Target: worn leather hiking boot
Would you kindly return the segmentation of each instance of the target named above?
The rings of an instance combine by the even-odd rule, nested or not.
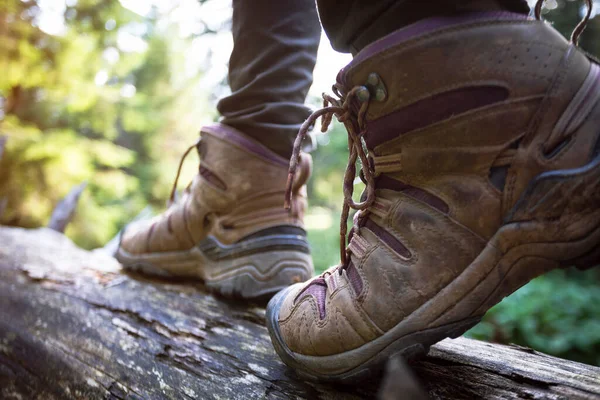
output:
[[[116,258],[127,268],[164,276],[195,277],[202,279],[208,287],[226,296],[253,298],[268,296],[291,284],[304,281],[312,276],[313,268],[303,224],[303,217],[306,206],[306,182],[310,174],[311,164],[310,154],[302,154],[300,167],[293,177],[293,191],[296,197],[290,210],[283,209],[285,183],[288,175],[288,161],[237,130],[222,124],[202,128],[200,142],[189,148],[187,154],[196,146],[201,160],[198,174],[179,200],[174,203],[175,183],[168,210],[152,220],[130,226],[123,232]]]
[[[350,155],[349,166],[344,181],[344,222],[350,208],[357,210],[347,248],[345,233],[342,228],[342,263],[310,281],[287,288],[272,299],[267,308],[267,322],[274,346],[283,361],[307,378],[349,382],[379,370],[388,357],[398,354],[409,358],[428,353],[429,346],[447,337],[457,337],[477,323],[488,309],[538,275],[557,268],[573,266],[590,267],[600,261],[600,67],[546,23],[507,13],[485,13],[425,20],[395,32],[364,49],[340,73],[334,90],[339,98],[324,95],[326,107],[312,115],[306,127],[321,115],[326,126],[334,114],[348,129]],[[361,160],[360,176],[367,186],[360,203],[352,202],[352,189],[357,159]]]

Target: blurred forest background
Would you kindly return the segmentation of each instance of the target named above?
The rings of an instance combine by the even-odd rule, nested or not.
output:
[[[55,204],[79,183],[87,182],[76,216],[65,233],[83,248],[101,247],[147,205],[159,212],[164,205],[181,153],[195,140],[200,125],[218,119],[214,107],[217,97],[227,93],[226,72],[227,53],[212,51],[223,43],[229,44],[230,2],[218,0],[1,0],[0,5],[0,135],[7,139],[0,165],[0,224],[33,228],[46,225]],[[535,280],[492,309],[481,323],[467,334],[473,337],[507,343],[512,341],[547,353],[600,366],[600,274],[593,270],[584,273],[577,271],[558,271]],[[341,126],[337,125],[326,135],[317,135],[319,149],[313,153],[316,169],[309,186],[311,210],[307,222],[316,267],[320,271],[338,262],[338,215],[342,197],[341,184],[347,158],[347,142]],[[544,15],[567,37],[582,16],[584,1],[548,0]],[[582,48],[600,57],[600,19],[600,15],[591,21],[581,41]],[[320,53],[318,68],[332,81],[339,67]],[[315,94],[328,89],[330,83],[317,80]],[[184,178],[190,178],[198,168],[190,160]],[[318,97],[312,94],[309,103],[318,105]]]

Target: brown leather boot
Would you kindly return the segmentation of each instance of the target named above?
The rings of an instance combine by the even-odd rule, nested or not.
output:
[[[267,310],[267,322],[274,345],[284,362],[306,377],[350,382],[380,368],[387,358],[398,353],[407,357],[425,354],[431,345],[447,337],[456,337],[477,323],[488,309],[535,277],[553,269],[571,266],[590,267],[600,261],[600,67],[546,23],[504,13],[488,13],[426,20],[393,33],[364,49],[339,75],[335,88],[340,100],[325,96],[327,108],[315,113],[307,125],[322,114],[326,125],[333,113],[347,126],[351,161],[345,179],[344,218],[349,208],[358,209],[349,243],[342,254],[342,264],[304,284],[294,285],[272,298]],[[351,202],[356,158],[362,161],[361,177],[367,186],[361,203]]]
[[[293,190],[297,198],[289,211],[283,208],[285,183],[288,175],[288,161],[240,132],[225,125],[218,124],[202,128],[200,141],[189,149],[197,148],[201,161],[199,172],[180,200],[170,206],[166,212],[150,221],[128,227],[122,235],[117,258],[125,267],[157,275],[196,277],[204,280],[207,286],[226,296],[253,298],[268,296],[291,284],[304,281],[312,276],[313,268],[303,224],[303,217],[306,206],[306,181],[310,175],[311,159],[308,154],[301,154],[301,167],[294,176]]]

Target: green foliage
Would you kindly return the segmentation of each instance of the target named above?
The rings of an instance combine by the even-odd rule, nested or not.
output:
[[[488,312],[481,323],[466,333],[470,337],[507,343],[511,342],[530,347],[546,353],[591,364],[600,365],[600,308],[596,305],[600,304],[600,274],[594,270],[584,272],[559,270],[538,278],[504,300]]]
[[[36,1],[6,0],[0,6],[0,71],[0,116],[6,115],[0,123],[0,134],[8,138],[5,154],[0,163],[0,199],[7,199],[6,210],[0,217],[0,224],[33,227],[45,225],[55,204],[76,185],[84,181],[89,184],[80,201],[77,214],[67,232],[79,245],[89,248],[103,245],[134,215],[147,204],[162,205],[175,162],[181,151],[196,135],[197,124],[192,131],[176,117],[177,113],[191,113],[198,101],[179,102],[177,96],[189,100],[191,85],[197,77],[191,76],[184,82],[171,76],[180,73],[182,55],[174,53],[174,48],[185,48],[184,41],[172,26],[162,24],[160,30],[156,20],[139,16],[122,7],[119,1],[80,0],[73,6],[65,6],[63,32],[56,36],[39,28],[43,10]],[[120,32],[141,31],[134,39],[143,44],[139,50],[122,51],[118,40]],[[164,166],[173,166],[169,172]]]

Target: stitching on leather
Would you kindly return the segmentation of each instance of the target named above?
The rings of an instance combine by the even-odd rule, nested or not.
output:
[[[412,41],[402,42],[405,45],[400,48],[395,48],[398,46],[396,45],[391,46],[390,49],[378,53],[372,57],[364,60],[359,64],[364,65],[370,62],[373,63],[377,62],[376,58],[384,58],[396,56],[399,53],[411,50],[423,44],[421,42],[426,41],[435,36],[441,35],[443,33],[453,33],[459,30],[468,30],[472,28],[485,27],[492,25],[499,25],[502,23],[506,23],[511,24],[509,21],[497,21],[495,24],[493,20],[488,23],[479,23],[464,27],[454,27],[459,29],[450,28],[446,31],[442,31],[442,30],[425,35],[415,39],[418,41],[410,42]],[[562,50],[562,48],[554,45],[544,44],[551,49]],[[353,70],[357,69],[358,65],[349,69],[346,76],[351,75]],[[519,24],[526,21],[514,21],[512,24]],[[531,43],[527,41],[521,41],[516,43],[524,44]],[[543,42],[531,42],[532,45],[539,45]],[[538,22],[536,21],[528,21],[531,22]]]
[[[481,80],[479,81],[466,81],[453,85],[449,85],[445,87],[448,90],[432,90],[423,95],[408,102],[398,101],[400,102],[388,102],[385,108],[394,110],[400,107],[400,108],[408,106],[436,95],[442,94],[449,90],[453,90],[471,87],[481,85],[492,85],[504,87],[510,91],[511,88],[504,82],[496,80]],[[551,82],[552,76],[550,75],[544,75],[533,72],[519,71],[519,76],[527,76],[548,82]],[[501,76],[509,76],[514,73],[504,68],[490,68],[487,70],[493,73],[498,74]],[[378,112],[369,112],[367,115],[371,117]],[[475,108],[475,110],[483,108],[482,106],[478,108]],[[492,103],[494,105],[502,102]]]
[[[561,87],[568,73],[569,69],[577,54],[576,49],[569,45],[565,51],[557,67],[560,68],[564,57],[568,55],[564,67],[555,72],[556,79],[542,100],[542,102],[538,108],[534,113],[532,122],[526,133],[523,137],[523,143],[527,143],[531,144],[539,130],[548,111],[554,103],[552,100],[553,96]],[[520,175],[518,169],[511,167],[508,172],[509,176],[509,185],[506,197],[502,200],[506,200],[506,206],[502,206],[505,214],[509,207],[514,205],[516,201],[515,196],[515,188],[517,179],[517,175]],[[544,153],[541,148],[530,154],[538,163],[542,164],[540,156]],[[515,158],[517,165],[519,160],[518,159],[520,154],[522,158],[527,156],[527,152],[520,151]],[[541,141],[542,145],[553,131],[549,131],[547,136]]]
[[[502,200],[503,200],[502,210],[504,215],[508,211],[509,205],[513,204],[514,193],[514,189],[516,184],[517,173],[517,169],[515,167],[511,166],[508,171],[509,176],[506,183],[505,187],[505,191],[506,195]]]
[[[576,133],[575,133],[570,136],[570,140],[569,141],[559,152],[559,153],[552,158],[547,160],[544,156],[544,161],[545,161],[544,165],[551,165],[556,164],[563,159],[567,153],[568,155],[568,150],[574,146],[580,136]],[[543,148],[541,148],[539,152],[543,152]]]
[[[396,146],[400,146],[405,142],[415,137],[423,138],[424,137],[434,136],[444,130],[444,126],[450,122],[457,123],[457,125],[462,125],[472,124],[507,113],[507,106],[513,107],[508,111],[517,112],[521,111],[526,112],[528,108],[528,103],[534,101],[543,99],[544,95],[533,95],[497,103],[471,110],[467,112],[406,133],[394,139],[388,141],[376,147],[375,151],[379,153],[384,148],[388,149]]]
[[[411,284],[410,280],[406,280],[400,279],[397,268],[393,268],[390,270],[385,270],[391,273],[397,281],[400,281],[406,283],[409,287],[409,288],[415,292],[420,296],[426,298],[427,296],[418,289],[412,285]],[[393,256],[394,254],[393,252],[388,249],[381,249],[389,256]],[[392,297],[399,300],[396,293],[394,293]],[[416,265],[414,264],[410,265],[408,265],[407,268],[413,267]]]
[[[346,350],[346,346],[344,346],[344,343],[340,330],[338,318],[337,316],[341,313],[338,307],[335,307],[335,319],[334,317],[335,323],[335,330],[337,334],[338,340],[341,347],[344,351]],[[352,326],[351,327],[353,330]]]
[[[321,329],[325,327],[329,322],[331,318],[331,314],[327,308],[327,293],[324,299],[325,316],[322,320],[320,317],[320,313],[316,299],[314,296],[309,296],[314,300],[311,302],[311,306],[313,309],[315,314],[313,320],[315,321],[315,325]]]
[[[200,179],[205,182],[205,184],[210,186],[217,191],[225,193],[228,189],[226,185],[223,181],[222,179],[212,172],[212,170],[208,170],[208,167],[204,169],[207,170],[223,183],[224,186],[225,184],[225,188],[220,187],[216,185],[211,181],[206,178],[202,173],[199,173]]]
[[[340,291],[345,288],[349,287],[349,283],[344,283],[346,284],[338,285],[335,290],[331,292],[330,297],[331,300],[333,300]],[[335,273],[337,273],[336,271]]]
[[[474,239],[478,239],[481,244],[485,245],[489,240],[479,235],[450,216],[448,215],[442,215],[442,217],[450,222],[450,229],[454,230],[454,232],[460,234],[466,231],[467,233],[471,234]],[[419,204],[413,201],[412,200],[413,205],[422,211],[427,212],[428,210],[425,205]]]
[[[432,210],[440,213],[440,216],[444,218],[449,220],[454,225],[466,231],[478,239],[483,243],[486,243],[488,240],[460,222],[453,217],[450,213],[446,214],[442,214],[437,210]],[[429,212],[428,206],[417,201],[409,196],[403,195],[402,201],[406,201],[424,211],[426,210]],[[458,178],[464,177],[461,175],[448,175],[452,178],[454,176]]]
[[[496,194],[499,195],[500,205],[500,210],[503,215],[504,213],[503,194],[506,190],[508,178],[505,182],[504,190],[500,190],[494,186],[491,182],[489,178],[486,181],[486,186],[490,189]],[[512,161],[508,169],[507,174],[507,178],[511,167],[517,158],[518,154],[516,151],[512,158]],[[518,141],[522,140],[525,136],[527,132],[526,128],[525,131],[517,137],[514,141]],[[489,166],[488,171],[492,168],[493,161]]]
[[[330,299],[333,301],[334,297],[343,289],[348,289],[348,293],[352,303],[359,316],[369,330],[376,335],[381,334],[378,330],[383,332],[374,322],[369,319],[365,319],[364,311],[358,305],[359,301],[353,290],[349,290],[350,286],[349,283],[347,283],[337,289],[330,295]],[[361,275],[360,271],[358,272],[362,279],[365,283],[365,278]],[[363,283],[363,294],[365,291],[365,286]],[[361,337],[363,336],[359,334]]]
[[[385,228],[397,237],[399,237],[399,241],[406,247],[411,255],[411,257],[407,260],[400,257],[394,252],[393,253],[404,262],[410,263],[414,265],[419,261],[419,254],[417,250],[413,247],[411,242],[402,234],[394,228],[394,224],[396,213],[402,204],[402,198],[407,198],[411,197],[401,193],[400,194],[402,197],[398,199],[393,207],[388,214],[385,224],[384,230]],[[442,215],[439,211],[434,209],[434,211],[439,213]],[[434,207],[426,206],[429,208],[433,208]]]
[[[306,330],[306,336],[308,339],[310,346],[311,347],[314,354],[318,354],[318,353],[315,346],[313,342],[310,328],[310,324],[308,324],[305,322],[309,319],[306,317],[306,313],[304,313],[303,316],[304,317],[302,323],[301,321],[301,325],[302,327],[305,323]],[[315,316],[313,314],[313,321]]]
[[[190,240],[194,243],[196,242],[190,230],[188,223],[188,211],[189,201],[184,201],[186,202],[182,205],[183,211],[183,221]]]
[[[390,279],[388,275],[388,269],[383,267],[381,269],[380,277],[383,277],[383,279],[388,291],[388,293],[392,299],[396,302],[398,301],[397,293],[392,289]],[[384,322],[385,326],[389,326],[392,321],[393,315],[392,311],[385,314]],[[395,272],[394,266],[392,266],[392,270],[391,274],[399,281],[401,281]],[[384,253],[388,254],[390,252],[386,249],[381,249]]]
[[[364,304],[370,292],[370,286],[369,282],[365,277],[365,273],[363,269],[364,266],[370,257],[377,249],[381,248],[381,247],[378,241],[363,257],[358,265],[354,264],[360,276],[363,281],[363,290],[359,298],[353,297],[356,299],[355,303],[355,307],[358,307],[360,304],[361,309],[357,309],[359,312],[359,316],[372,331],[376,335],[378,336],[384,333],[384,330],[379,327],[379,325],[372,321],[364,309]],[[359,311],[362,309],[362,312]]]
[[[504,88],[508,90],[510,96],[510,88],[505,82],[498,80],[479,80],[475,81],[467,81],[444,86],[440,88],[426,92],[418,97],[412,98],[410,102],[388,102],[389,105],[384,108],[393,110],[393,113],[400,104],[403,108],[427,99],[434,96],[443,94],[454,90],[470,88],[482,86],[495,86]],[[366,114],[370,117],[379,112],[369,112]],[[503,102],[497,102],[490,105],[493,105]],[[485,107],[474,108],[476,109],[480,109]]]
[[[538,132],[548,111],[552,106],[554,102],[553,99],[554,95],[561,88],[569,70],[570,66],[573,61],[575,52],[573,48],[569,46],[563,55],[563,59],[571,50],[572,52],[568,57],[563,68],[555,72],[556,79],[549,89],[536,113],[534,115],[534,119],[530,128],[523,140],[528,143],[533,140]],[[539,160],[540,152],[534,154],[535,158]],[[548,137],[544,138],[544,142],[547,140],[552,131],[548,132]],[[561,61],[557,67],[557,68],[561,68]]]
[[[413,46],[417,46],[422,42],[428,40],[433,37],[442,35],[443,34],[452,33],[463,30],[468,30],[472,28],[506,25],[528,25],[538,23],[540,21],[528,20],[514,20],[516,21],[507,20],[497,21],[491,20],[483,22],[469,23],[457,25],[447,28],[437,30],[406,41],[402,42],[405,46],[401,49],[397,49],[395,44],[389,48],[361,61],[360,63],[350,68],[346,74],[346,76],[350,75],[354,70],[370,61],[374,63],[376,58],[390,56]]]
[[[443,225],[448,225],[445,229],[449,230],[454,234],[462,236],[466,233],[470,234],[472,238],[479,240],[479,243],[484,246],[487,241],[476,234],[469,229],[465,227],[446,215],[442,215],[442,219],[446,220],[448,223]],[[454,250],[460,253],[461,256],[465,259],[470,259],[470,253],[460,246],[460,242],[450,235],[446,235],[446,238],[454,244]],[[409,204],[425,214],[429,213],[428,206],[419,204],[413,200],[409,200]],[[414,261],[413,266],[419,262],[419,251],[413,248],[411,251],[414,257]],[[431,233],[437,233],[436,229],[423,226],[419,228]],[[398,235],[402,237],[402,236],[393,226],[389,229]],[[416,289],[413,288],[420,296],[427,297]],[[446,269],[453,275],[455,271],[449,268]],[[394,257],[395,253],[390,253],[388,249],[383,249]],[[401,202],[398,203],[400,206]]]
[[[365,253],[361,259],[359,259],[359,263],[355,264],[355,267],[361,278],[363,283],[363,289],[360,295],[356,300],[362,305],[367,297],[370,291],[370,285],[368,280],[363,269],[363,268],[367,261],[374,252],[380,247],[379,242],[377,242]]]
[[[419,100],[408,102],[388,102],[389,106],[386,106],[386,109],[394,110],[403,108],[412,105],[419,101]],[[527,76],[548,82],[552,81],[551,80],[551,76],[537,74],[528,72],[520,71],[519,74],[521,76]],[[489,71],[503,76],[512,76],[505,68],[490,68]],[[479,110],[495,105],[501,104],[504,102],[500,101],[501,102],[495,102],[489,105],[481,107],[477,107],[470,110],[464,113],[461,113],[461,115],[469,112]],[[428,94],[422,98],[421,97],[421,101],[429,97],[437,95],[442,93],[435,91],[426,93]],[[472,86],[470,81],[466,81],[469,83],[463,83],[460,85],[455,85],[459,88],[467,88]],[[367,115],[371,117],[377,112],[372,112]],[[510,90],[510,89],[506,84],[500,85]]]
[[[355,295],[351,292],[351,296],[353,300],[352,303],[356,312],[364,323],[368,330],[376,336],[383,334],[383,330],[368,316],[366,312],[362,307],[357,300]]]
[[[312,296],[303,296],[301,300],[297,303],[296,304],[292,304],[292,311],[288,316],[288,317],[284,319],[279,321],[280,325],[284,325],[292,319],[295,314],[297,314],[301,304],[304,302],[309,301],[312,299],[314,302],[314,297]],[[315,311],[317,311],[316,306],[311,304],[311,305]]]
[[[342,317],[350,327],[363,341],[368,342],[369,340],[369,338],[365,338],[360,332],[361,331],[357,330],[347,317],[341,312],[339,308],[336,307],[336,311],[337,315]],[[337,324],[337,319],[336,322]]]

